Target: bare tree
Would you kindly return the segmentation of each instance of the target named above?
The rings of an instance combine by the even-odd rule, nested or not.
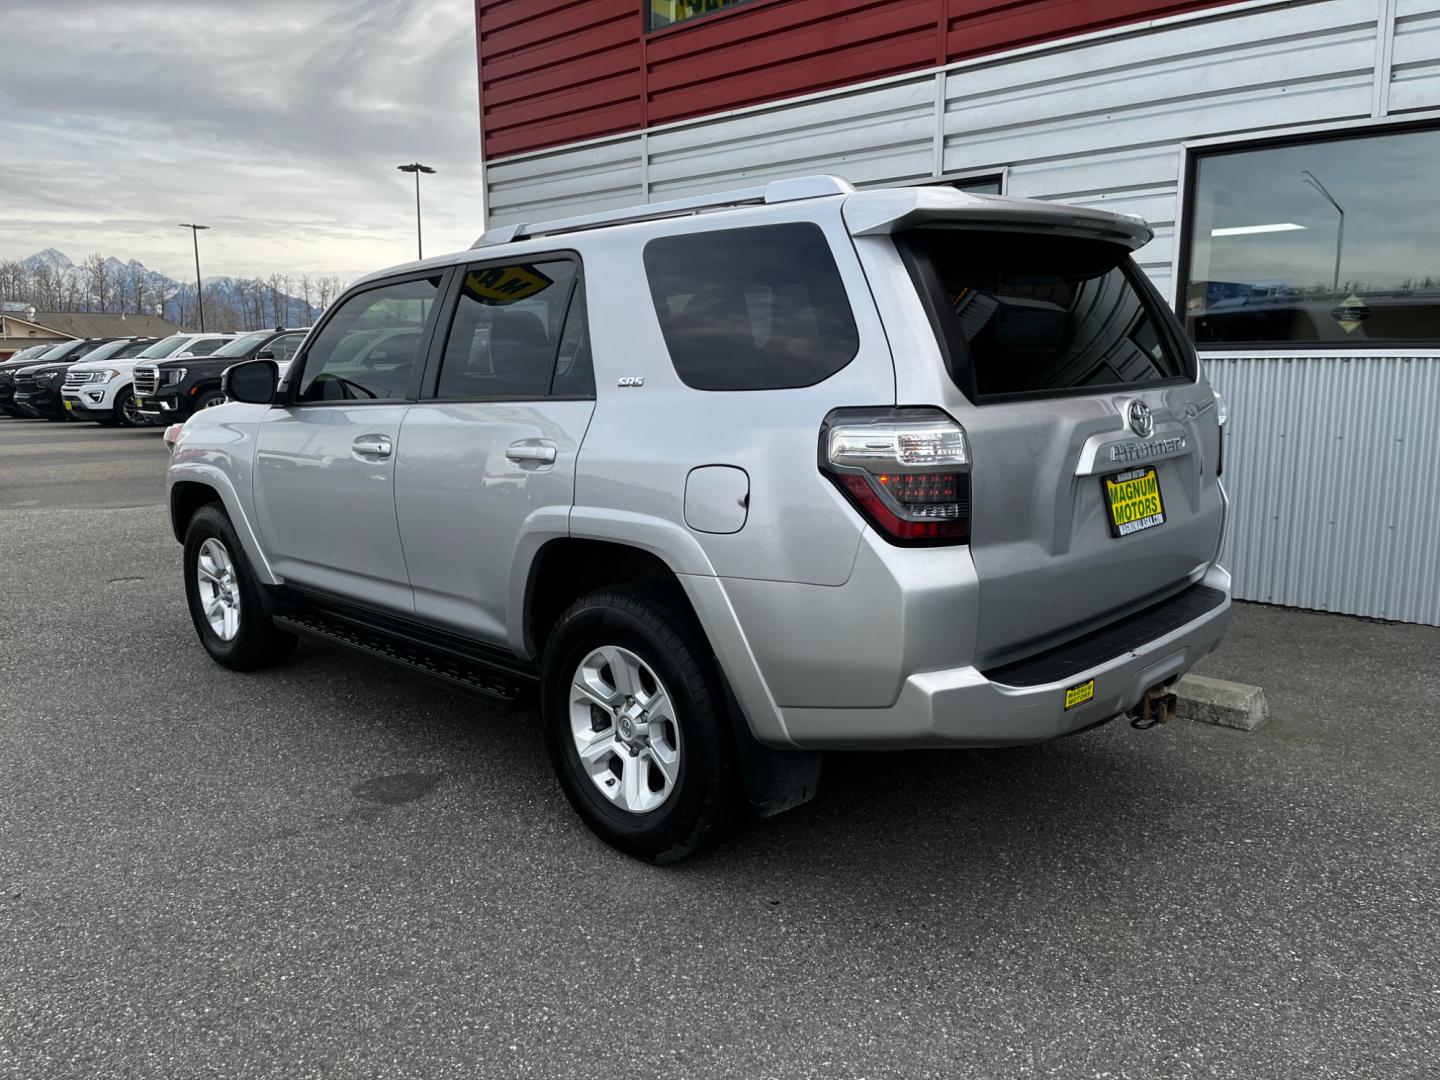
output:
[[[43,263],[34,268],[30,276],[28,301],[39,310],[61,310],[60,284],[52,267]]]
[[[113,260],[107,260],[104,276],[107,301],[101,310],[123,313],[125,308],[128,273],[124,266]]]
[[[129,284],[130,298],[135,314],[147,314],[146,303],[149,293],[145,272],[138,267],[131,266],[129,275],[130,279]]]
[[[110,281],[105,257],[97,252],[87,258],[82,265],[82,270],[85,280],[85,311],[102,311],[106,310],[107,293]]]
[[[0,299],[19,300],[28,299],[28,275],[23,264],[17,261],[7,260],[0,263]]]
[[[309,274],[305,272],[300,279],[301,294],[304,306],[303,324],[307,326],[311,324],[313,317],[313,309],[312,300],[313,284]]]

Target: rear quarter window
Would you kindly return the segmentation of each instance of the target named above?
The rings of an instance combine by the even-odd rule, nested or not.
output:
[[[859,351],[858,333],[840,275],[823,231],[815,224],[802,222],[679,235],[654,239],[645,246],[644,260],[650,291],[667,349],[677,374],[686,385],[699,390],[736,391],[794,388],[815,385],[843,369]]]
[[[903,255],[928,312],[954,382],[973,401],[1070,395],[1194,378],[1188,347],[1181,342],[1177,324],[1121,246],[1104,241],[1048,235],[936,228],[915,230],[897,238]]]

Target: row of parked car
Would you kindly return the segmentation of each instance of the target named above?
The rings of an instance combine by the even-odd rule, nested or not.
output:
[[[29,347],[0,364],[0,412],[7,416],[95,422],[104,426],[166,425],[182,421],[197,411],[222,403],[221,375],[229,366],[251,359],[274,359],[284,372],[307,331],[282,327],[240,334],[182,333],[161,339],[137,337],[96,338]]]

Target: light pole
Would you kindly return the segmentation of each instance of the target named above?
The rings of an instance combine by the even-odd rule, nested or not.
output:
[[[211,228],[205,225],[186,223],[182,223],[178,226],[191,229],[194,246],[194,251],[197,287],[197,301],[199,317],[199,328],[202,334],[205,330],[205,324],[203,308],[203,285],[201,279],[198,249],[198,231]]]
[[[1325,198],[1337,212],[1339,217],[1333,284],[1332,288],[1338,295],[1345,220],[1345,212],[1327,189],[1310,170],[1302,170],[1302,174],[1306,178],[1303,182],[1311,186]]]
[[[434,174],[437,170],[418,162],[397,166],[398,171],[413,173],[415,177],[416,206],[417,248],[417,258],[423,259],[423,245],[421,235],[420,174]]]

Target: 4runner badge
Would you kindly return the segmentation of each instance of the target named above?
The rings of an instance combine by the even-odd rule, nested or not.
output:
[[[643,387],[644,383],[644,376],[627,376],[618,379],[618,386],[623,388],[626,387]]]

